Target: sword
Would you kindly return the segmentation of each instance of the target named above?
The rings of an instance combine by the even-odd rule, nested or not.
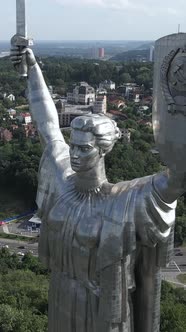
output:
[[[26,47],[34,45],[33,44],[33,40],[27,37],[27,33],[26,14],[26,0],[16,0],[16,33],[11,40],[11,45],[15,47],[19,47],[20,52],[21,51]],[[26,55],[24,53],[23,56],[19,71],[21,77],[27,77],[28,72],[27,71]]]

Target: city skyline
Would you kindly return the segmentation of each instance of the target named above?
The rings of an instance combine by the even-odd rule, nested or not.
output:
[[[36,40],[130,40],[154,40],[168,34],[174,33],[178,31],[178,24],[181,24],[181,32],[186,31],[186,24],[184,14],[186,10],[186,4],[185,0],[179,0],[176,2],[172,0],[157,1],[149,0],[142,0],[139,4],[139,0],[41,0],[37,1],[27,0],[28,34]],[[16,0],[7,0],[1,4],[0,37],[0,41],[5,40],[9,40],[16,31]]]

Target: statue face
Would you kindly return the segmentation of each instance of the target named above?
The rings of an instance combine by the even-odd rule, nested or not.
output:
[[[88,171],[96,166],[98,162],[101,157],[99,152],[99,148],[96,144],[96,140],[94,135],[90,132],[85,132],[78,130],[72,130],[70,141],[70,154],[71,166],[74,171],[78,173],[79,172],[84,172]]]

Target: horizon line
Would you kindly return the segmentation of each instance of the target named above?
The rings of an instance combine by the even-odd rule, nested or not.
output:
[[[89,41],[96,42],[129,42],[139,42],[143,41],[148,42],[155,41],[155,39],[76,39],[78,40],[70,39],[33,39],[36,41],[40,41],[57,42],[91,42]],[[6,39],[4,40],[0,40],[0,42],[10,42],[10,40]]]

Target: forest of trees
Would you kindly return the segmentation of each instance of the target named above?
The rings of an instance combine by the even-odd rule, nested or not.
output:
[[[45,77],[47,84],[54,86],[54,91],[60,94],[64,94],[66,90],[72,83],[76,83],[81,81],[85,81],[94,86],[98,86],[100,82],[111,79],[118,85],[125,83],[134,82],[140,85],[143,84],[146,89],[152,88],[153,74],[153,65],[150,63],[121,63],[117,63],[105,61],[100,61],[96,62],[91,60],[69,59],[53,57],[48,57],[39,62]],[[16,103],[19,103],[21,97],[25,97],[25,80],[19,80],[18,76],[11,64],[9,59],[0,59],[0,93],[3,92],[12,93],[18,98]]]
[[[47,330],[48,293],[48,273],[39,262],[37,258],[33,256],[29,253],[25,255],[21,262],[18,255],[10,253],[8,249],[2,248],[0,251],[0,332],[46,332]]]
[[[41,153],[41,148],[40,143],[38,143],[27,140],[23,137],[18,140],[10,142],[5,144],[0,145],[0,180],[1,186],[11,190],[13,189],[15,193],[21,196],[26,203],[32,208],[34,204],[36,194],[37,182],[37,175]]]

